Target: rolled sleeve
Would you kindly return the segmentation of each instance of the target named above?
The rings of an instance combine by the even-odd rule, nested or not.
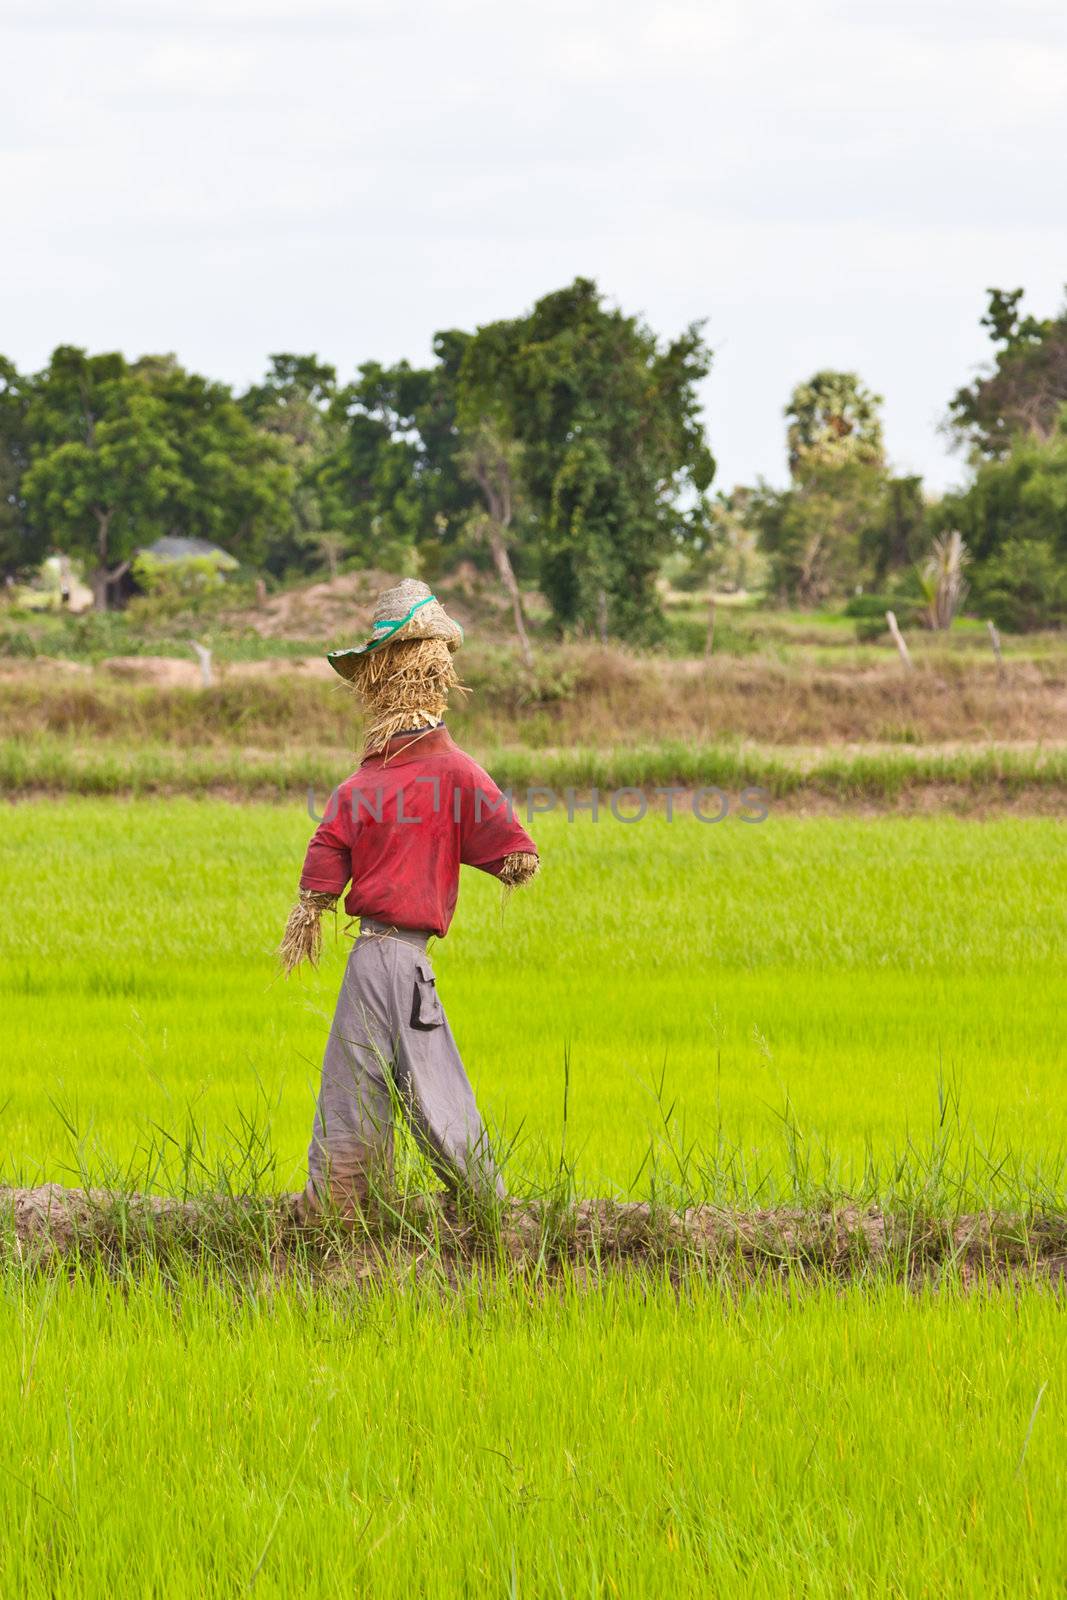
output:
[[[515,853],[538,854],[534,841],[513,815],[510,797],[504,795],[490,777],[481,769],[477,767],[473,783],[465,788],[463,796],[460,859],[463,863],[498,876],[506,857]]]

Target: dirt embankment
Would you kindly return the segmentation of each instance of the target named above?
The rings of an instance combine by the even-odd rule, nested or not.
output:
[[[514,1203],[492,1208],[473,1221],[440,1196],[392,1196],[356,1219],[304,1217],[299,1196],[178,1200],[67,1189],[50,1183],[33,1189],[0,1189],[0,1242],[27,1264],[48,1268],[75,1257],[111,1270],[178,1254],[193,1265],[244,1260],[282,1274],[298,1262],[331,1278],[346,1272],[357,1278],[384,1277],[400,1266],[438,1266],[454,1281],[471,1264],[489,1259],[511,1268],[577,1269],[584,1276],[613,1265],[671,1271],[678,1279],[695,1272],[734,1285],[796,1276],[839,1280],[887,1278],[914,1286],[948,1281],[971,1288],[1024,1278],[1067,1287],[1067,1215],[1056,1212],[1025,1217],[994,1213],[947,1216],[895,1213],[845,1203],[816,1210],[789,1208],[736,1211],[703,1206],[679,1213],[641,1203],[600,1199],[557,1205]]]

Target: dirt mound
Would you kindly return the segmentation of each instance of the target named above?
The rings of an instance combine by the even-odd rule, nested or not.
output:
[[[369,635],[374,607],[380,592],[396,584],[405,575],[368,569],[290,589],[271,597],[258,607],[226,613],[222,619],[226,625],[246,628],[265,638],[296,641],[321,639],[332,648],[354,643]],[[451,614],[465,629],[475,626],[490,637],[510,635],[508,604],[494,579],[465,563],[432,587]]]
[[[41,675],[76,677],[83,677],[91,674],[92,669],[89,665],[64,658],[42,655],[29,657],[0,657],[0,676],[14,678]]]
[[[258,609],[226,615],[226,622],[242,623],[264,638],[291,639],[324,638],[334,640],[351,634],[354,641],[368,631],[375,599],[379,592],[397,581],[395,577],[371,569],[288,590],[269,598]]]
[[[203,683],[198,663],[177,658],[150,656],[109,657],[100,663],[100,670],[122,680],[145,683],[164,688],[179,687],[194,687]]]
[[[282,657],[259,661],[223,664],[219,670],[221,676],[228,680],[276,679],[287,674],[297,674],[304,678],[317,678],[332,684],[341,682],[323,654],[315,656]]]

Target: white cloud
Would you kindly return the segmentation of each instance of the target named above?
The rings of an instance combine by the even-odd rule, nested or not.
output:
[[[252,378],[271,349],[314,347],[346,369],[367,356],[425,358],[434,328],[503,316],[582,271],[666,332],[702,314],[720,354],[707,392],[712,439],[727,482],[781,469],[781,412],[790,384],[816,365],[852,364],[886,397],[889,444],[903,462],[942,479],[957,472],[933,426],[984,348],[978,322],[987,283],[1028,284],[1036,304],[1051,306],[1067,273],[1067,229],[1059,222],[1067,45],[1059,4],[914,0],[794,4],[781,0],[539,0],[502,5],[485,0],[171,0],[100,4],[37,0],[8,13],[9,93],[0,109],[0,184],[20,238],[0,268],[7,354],[30,366],[60,340],[129,349],[177,349],[188,362],[238,382]]]

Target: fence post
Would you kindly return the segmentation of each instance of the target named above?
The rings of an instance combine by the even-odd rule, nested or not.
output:
[[[198,659],[201,674],[202,686],[208,688],[213,687],[212,651],[196,641],[191,641],[193,649]]]
[[[705,660],[710,659],[713,651],[714,643],[716,612],[715,599],[713,595],[709,601],[708,617],[705,648]]]
[[[911,668],[912,664],[907,644],[899,628],[895,614],[891,609],[885,613],[889,630],[905,665]]]

